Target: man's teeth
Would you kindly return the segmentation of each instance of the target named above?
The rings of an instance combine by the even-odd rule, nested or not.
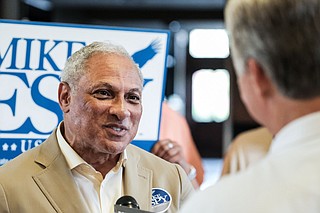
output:
[[[113,130],[117,131],[121,131],[121,128],[117,127],[112,127]]]

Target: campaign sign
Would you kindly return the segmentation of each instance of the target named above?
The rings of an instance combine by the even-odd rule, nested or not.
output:
[[[158,139],[159,133],[161,110],[161,103],[163,99],[166,74],[166,57],[168,52],[169,36],[169,31],[161,30],[107,27],[105,26],[49,23],[20,21],[0,20],[0,165],[22,153],[42,143],[62,120],[62,113],[57,100],[57,90],[61,72],[68,57],[82,47],[95,41],[113,41],[124,46],[141,69],[144,77],[143,100],[143,114],[137,135],[132,143],[149,150]]]

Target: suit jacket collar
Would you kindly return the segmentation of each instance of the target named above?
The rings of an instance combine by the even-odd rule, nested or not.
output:
[[[124,170],[124,195],[129,195],[135,198],[140,206],[140,210],[141,209],[149,211],[151,210],[152,183],[152,176],[153,174],[151,170],[145,167],[141,166],[140,162],[140,156],[135,150],[137,148],[130,144],[127,148],[128,161]]]
[[[46,141],[42,144],[38,155],[35,159],[35,162],[43,166],[43,170],[37,174],[32,177],[36,183],[51,204],[56,210],[58,212],[88,212],[80,195],[77,188],[76,184],[73,179],[72,174],[68,167],[67,163],[58,145],[56,136],[54,131]]]

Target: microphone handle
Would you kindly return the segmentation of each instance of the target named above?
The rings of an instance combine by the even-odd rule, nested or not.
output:
[[[133,208],[125,207],[127,206],[114,205],[114,212],[117,213],[153,213],[151,212],[142,210]]]

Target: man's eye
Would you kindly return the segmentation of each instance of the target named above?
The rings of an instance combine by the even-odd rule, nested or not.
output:
[[[107,98],[113,95],[107,90],[98,90],[94,92],[94,97],[99,98],[97,99],[102,99]]]
[[[127,99],[131,101],[136,103],[141,101],[139,100],[141,99],[140,96],[136,95],[128,95]]]

